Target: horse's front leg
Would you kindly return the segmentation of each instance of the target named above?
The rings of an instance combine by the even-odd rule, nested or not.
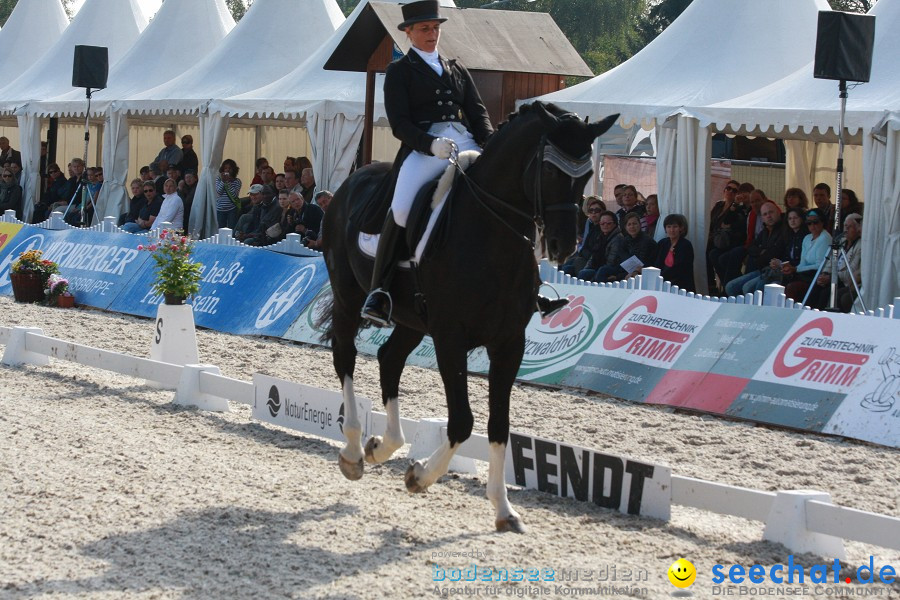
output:
[[[423,492],[447,471],[451,460],[461,444],[470,437],[473,426],[473,418],[468,398],[467,385],[467,355],[465,343],[460,333],[446,330],[440,333],[432,333],[439,370],[444,383],[448,407],[447,438],[432,455],[423,461],[417,461],[408,468],[405,478],[406,488],[411,492]]]
[[[509,432],[510,393],[524,353],[524,333],[487,351],[490,359],[489,382],[489,409],[488,436],[490,445],[489,456],[489,471],[487,489],[487,495],[495,509],[495,524],[498,531],[510,531],[522,533],[526,530],[520,516],[512,507],[508,500],[504,469]]]
[[[406,359],[424,337],[424,333],[416,331],[398,324],[385,344],[379,348],[378,357],[383,401],[387,418],[386,428],[383,436],[372,436],[365,445],[365,460],[370,463],[382,463],[389,459],[395,451],[403,446],[405,440],[400,422],[399,403],[399,384]]]

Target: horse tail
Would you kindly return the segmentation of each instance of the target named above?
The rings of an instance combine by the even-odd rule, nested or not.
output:
[[[334,339],[334,326],[333,322],[334,302],[333,295],[321,306],[314,323],[316,329],[323,332],[319,338],[322,343],[331,346]]]

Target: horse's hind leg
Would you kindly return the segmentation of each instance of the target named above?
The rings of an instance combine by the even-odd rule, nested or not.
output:
[[[365,447],[365,460],[371,463],[382,463],[390,458],[396,450],[402,447],[405,441],[400,423],[399,404],[399,383],[406,359],[424,337],[424,333],[397,324],[387,342],[378,351],[382,397],[387,417],[387,424],[383,436],[374,436],[369,439]]]
[[[343,401],[345,416],[343,431],[347,442],[339,453],[339,467],[344,476],[351,480],[357,480],[362,477],[364,469],[362,442],[361,444],[362,429],[353,387],[353,378],[356,355],[355,338],[359,325],[359,308],[362,304],[363,298],[361,290],[357,294],[354,287],[352,300],[359,302],[349,302],[335,294],[332,318],[332,350],[335,369],[342,385]]]

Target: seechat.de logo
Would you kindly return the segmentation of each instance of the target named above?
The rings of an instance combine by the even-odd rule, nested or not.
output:
[[[279,392],[276,386],[272,385],[269,391],[267,403],[268,409],[272,417],[277,417],[281,407],[281,404]]]
[[[35,234],[21,241],[16,247],[11,249],[7,255],[0,264],[0,287],[10,284],[9,271],[10,264],[19,257],[19,255],[23,252],[42,248],[45,238],[44,234]]]
[[[667,571],[668,578],[671,584],[677,588],[685,590],[691,586],[695,582],[697,573],[696,569],[691,562],[683,558],[680,558],[670,565]],[[686,595],[691,593],[682,592],[677,595]]]
[[[286,314],[290,308],[296,304],[307,290],[314,279],[316,272],[316,265],[310,264],[300,269],[285,280],[269,298],[260,310],[255,323],[255,329],[263,329],[273,324]]]

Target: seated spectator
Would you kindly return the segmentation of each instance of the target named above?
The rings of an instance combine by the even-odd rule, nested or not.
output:
[[[828,184],[821,182],[816,184],[813,190],[813,200],[817,211],[820,215],[825,227],[825,232],[832,233],[834,226],[835,208],[831,201],[831,189]]]
[[[150,169],[155,173],[154,180],[158,195],[162,196],[164,193],[164,184],[169,175],[167,175],[169,166],[166,160],[161,160],[155,164],[155,168],[152,164]]]
[[[327,190],[323,190],[316,193],[315,200],[317,205],[322,209],[323,213],[327,211],[330,204],[333,198],[333,194]],[[323,229],[316,240],[307,239],[307,247],[312,249],[321,250],[323,246],[324,231]]]
[[[624,225],[623,220],[626,214],[631,212],[635,212],[642,216],[647,212],[645,206],[638,203],[638,192],[634,186],[630,185],[626,185],[623,189],[621,195],[622,207],[615,213],[619,227]]]
[[[11,170],[7,168],[3,168],[0,172],[0,216],[7,210],[11,210],[15,211],[16,218],[22,221],[22,199],[23,191]]]
[[[165,180],[163,200],[162,204],[156,218],[151,225],[151,230],[160,229],[164,223],[169,223],[172,229],[177,230],[183,230],[184,210],[183,201],[177,193],[177,185],[174,179],[170,179]]]
[[[255,160],[255,169],[254,176],[251,182],[251,185],[257,184],[264,185],[264,180],[262,176],[262,171],[269,166],[268,159],[261,157]]]
[[[150,169],[150,165],[141,167],[139,172],[142,182],[147,181],[153,181],[154,177]]]
[[[587,208],[588,219],[585,225],[584,233],[576,251],[559,269],[571,276],[577,276],[580,271],[584,269],[593,253],[597,251],[602,238],[602,233],[599,226],[600,215],[605,212],[605,206],[598,196],[588,196],[589,204]]]
[[[163,135],[164,146],[158,154],[154,162],[161,163],[166,163],[163,167],[163,173],[169,165],[173,165],[180,164],[183,159],[183,154],[182,149],[177,146],[175,132],[171,130],[166,130]]]
[[[285,172],[289,171],[294,171],[296,168],[296,157],[287,156],[284,161],[283,168]]]
[[[35,207],[32,219],[32,223],[40,223],[47,219],[50,215],[51,207],[61,201],[67,187],[67,181],[57,163],[51,163],[47,169],[47,187],[42,200]]]
[[[15,160],[10,160],[8,163],[8,168],[12,171],[15,181],[21,185],[21,179],[22,167],[21,163]]]
[[[861,262],[862,244],[860,243],[862,230],[862,216],[857,213],[851,213],[844,220],[843,226],[844,232],[842,247],[847,260],[840,254],[837,271],[838,279],[836,302],[835,308],[845,313],[849,313],[857,296],[857,287],[862,285],[861,280]],[[822,270],[811,290],[806,304],[812,308],[825,309],[830,301],[831,283],[831,266],[832,254],[829,252]]]
[[[306,203],[313,203],[316,184],[312,168],[304,168],[301,172],[300,180],[301,192],[304,197]]]
[[[295,164],[295,169],[298,173],[302,173],[303,169],[308,168],[312,170],[313,166],[309,158],[305,156],[301,156],[296,159]]]
[[[278,173],[275,177],[275,182],[274,186],[276,193],[283,189],[288,189],[285,182],[285,173]]]
[[[610,211],[605,211],[600,213],[598,224],[601,233],[600,238],[583,269],[578,273],[577,277],[586,281],[593,281],[599,270],[604,266],[618,264],[614,262],[621,252],[621,248],[624,242],[616,221],[615,214]]]
[[[99,167],[94,167],[87,169],[87,173],[88,181],[87,188],[91,203],[96,207],[103,182],[103,178],[102,169]]]
[[[258,226],[253,235],[245,241],[248,245],[259,246],[266,246],[277,242],[284,238],[288,231],[280,224],[285,211],[278,201],[273,189],[263,186],[262,201],[258,208],[260,217]]]
[[[741,203],[743,212],[746,216],[746,225],[743,244],[722,253],[716,264],[716,271],[719,276],[723,292],[729,282],[740,276],[747,253],[747,249],[763,228],[760,212],[762,205],[767,199],[763,191],[755,188],[752,184],[744,182],[740,187],[735,201]]]
[[[149,231],[157,217],[163,204],[163,198],[157,195],[155,185],[149,181],[145,181],[143,185],[144,202],[135,221],[131,223],[125,223],[122,227],[123,231],[131,233],[139,233]]]
[[[688,292],[695,292],[693,268],[694,254],[692,245],[686,238],[688,231],[687,219],[682,214],[669,214],[664,220],[664,225],[667,237],[660,240],[657,245],[657,252],[654,266],[660,269],[663,279]]]
[[[237,178],[239,167],[233,159],[225,159],[221,165],[215,181],[217,223],[219,228],[234,228],[242,211],[242,206],[239,196],[242,185],[241,180]]]
[[[795,267],[799,264],[801,257],[803,240],[807,235],[808,230],[805,223],[806,217],[806,210],[798,206],[788,210],[785,219],[786,224],[785,231],[785,249],[782,255],[771,260],[768,267],[764,267],[761,273],[761,281],[757,284],[757,289],[764,289],[765,284],[774,283],[785,285],[793,280],[794,276],[788,276],[784,275],[783,265],[789,264]]]
[[[643,266],[652,266],[655,260],[657,250],[655,241],[645,232],[641,228],[641,216],[637,213],[630,213],[624,217],[625,229],[622,239],[622,243],[617,246],[607,245],[607,264],[599,269],[592,280],[600,282],[614,281],[628,278],[641,272]],[[632,257],[636,258],[642,263],[627,270],[621,264]]]
[[[274,168],[268,165],[260,171],[260,173],[262,180],[262,184],[270,187],[273,189],[275,189],[276,174]]]
[[[244,242],[257,234],[262,216],[262,209],[260,209],[263,199],[263,193],[264,187],[260,184],[252,184],[249,189],[249,210],[244,214],[240,216],[234,228],[232,234],[235,239]]]
[[[784,264],[782,269],[785,276],[792,276],[794,280],[786,285],[785,295],[797,302],[801,302],[812,281],[819,266],[822,262],[830,248],[832,237],[825,229],[826,226],[820,213],[816,208],[807,212],[806,217],[806,223],[809,233],[803,240],[800,261],[796,267],[788,263]]]
[[[5,136],[0,136],[0,165],[4,165],[8,162],[13,161],[17,161],[21,165],[21,155],[19,151],[12,148],[10,145],[9,139]]]
[[[785,212],[792,208],[802,208],[804,211],[809,209],[809,204],[808,197],[802,189],[794,187],[786,190],[784,197],[784,204]]]
[[[627,185],[625,184],[617,184],[614,188],[614,196],[617,207],[617,211],[622,208],[623,204],[622,196]]]
[[[711,210],[709,220],[709,230],[706,249],[707,263],[707,275],[710,292],[714,295],[719,295],[724,292],[724,274],[720,272],[718,265],[722,255],[731,250],[743,246],[746,234],[746,214],[743,203],[738,201],[740,183],[732,179],[726,183],[723,193],[723,199],[718,201]],[[716,275],[721,284],[717,283]]]
[[[324,212],[319,206],[306,202],[302,194],[295,191],[291,191],[289,196],[292,212],[289,218],[289,222],[291,229],[284,233],[295,233],[299,234],[303,237],[304,243],[318,239]]]
[[[199,160],[197,155],[193,148],[193,139],[191,135],[185,135],[181,137],[182,149],[182,158],[178,163],[178,164],[184,174],[189,170],[194,170],[196,173],[199,168]]]
[[[645,205],[646,212],[641,218],[641,230],[647,233],[652,237],[655,231],[658,219],[660,215],[658,203],[658,194],[652,194],[647,197]]]
[[[175,181],[177,186],[181,182],[182,178],[182,174],[179,165],[175,164],[169,166],[167,170],[167,179],[171,179]]]
[[[764,285],[769,282],[764,281],[762,270],[774,259],[778,259],[784,254],[786,246],[786,232],[782,222],[780,210],[774,202],[767,200],[760,209],[761,218],[764,228],[753,240],[747,248],[747,256],[746,273],[730,281],[726,286],[726,295],[731,296],[752,293],[758,289],[763,289]]]
[[[841,206],[841,216],[853,214],[864,215],[864,207],[863,203],[859,201],[858,197],[854,191],[850,189],[842,189]],[[845,218],[837,232],[838,233],[843,232],[843,226],[846,221]]]
[[[187,169],[184,173],[184,177],[180,183],[178,191],[179,195],[182,199],[184,206],[184,230],[189,233],[194,233],[190,228],[190,214],[198,182],[197,173],[194,169]]]
[[[140,212],[141,207],[145,202],[143,194],[143,184],[141,179],[134,179],[130,185],[132,196],[129,203],[129,210],[119,216],[117,225],[121,227],[126,223],[135,222]]]

